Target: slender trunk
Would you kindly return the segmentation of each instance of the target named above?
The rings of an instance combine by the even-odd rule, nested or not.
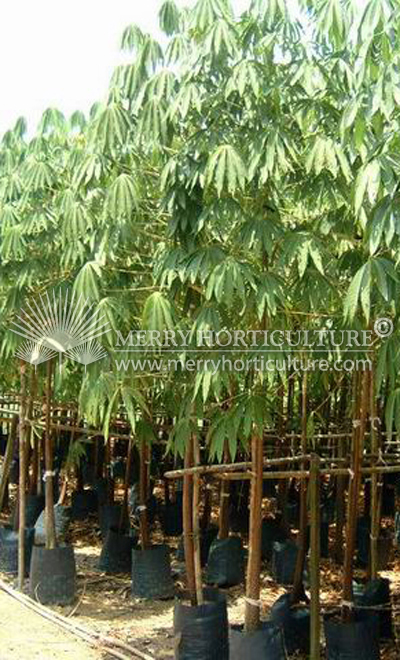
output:
[[[318,456],[313,455],[311,460],[310,471],[310,590],[311,594],[310,613],[310,660],[320,660],[320,572],[320,481],[319,470],[320,460]]]
[[[203,600],[202,578],[201,569],[200,531],[199,520],[200,487],[200,476],[196,473],[193,477],[193,494],[192,515],[193,535],[194,557],[195,581],[197,605],[203,605]],[[200,455],[198,439],[196,434],[193,434],[192,440],[193,448],[194,466],[200,466]]]
[[[366,419],[368,411],[369,385],[369,376],[367,371],[363,371],[362,378],[357,378],[357,383],[361,383],[361,390],[360,405],[357,404],[357,396],[355,408],[356,412],[353,422],[353,430],[352,472],[350,482],[347,514],[346,537],[346,542],[343,579],[343,621],[349,621],[352,617],[352,608],[348,604],[352,603],[353,597],[352,583],[353,579],[353,562],[355,546],[356,525],[358,501],[361,483],[361,471],[363,443],[366,424]]]
[[[128,517],[128,501],[129,487],[131,468],[133,448],[133,438],[134,437],[130,436],[128,446],[126,466],[124,484],[124,490],[120,521],[119,522],[119,529],[120,533],[124,528]]]
[[[263,437],[254,432],[252,438],[252,468],[251,491],[250,518],[249,541],[249,553],[247,571],[245,618],[245,628],[246,632],[251,632],[257,629],[260,623],[260,582],[261,560],[261,538],[262,504],[263,470]]]
[[[0,512],[2,511],[5,503],[5,496],[7,489],[9,474],[14,452],[14,449],[16,441],[18,425],[19,420],[18,415],[13,415],[10,427],[10,430],[7,442],[0,482]]]
[[[197,605],[196,588],[194,554],[193,524],[192,499],[192,489],[193,479],[192,475],[185,474],[183,481],[183,517],[184,547],[186,572],[187,588],[192,605]],[[184,465],[185,469],[192,467],[193,463],[193,450],[192,437],[189,438],[185,453]]]
[[[201,521],[201,530],[204,531],[208,529],[210,522],[211,515],[212,511],[212,485],[206,479],[206,483],[204,493],[204,500],[203,513]]]
[[[304,595],[303,574],[306,555],[307,527],[308,518],[307,513],[307,480],[302,478],[300,488],[300,522],[298,540],[298,552],[294,576],[293,593],[293,602],[299,601]],[[302,383],[302,418],[301,451],[304,456],[307,452],[307,372],[304,372]],[[307,465],[302,462],[301,469],[307,470]]]
[[[220,483],[220,502],[219,525],[219,530],[218,539],[226,539],[229,535],[229,509],[230,487],[230,481],[222,479]],[[230,463],[230,454],[227,441],[225,439],[224,463]]]
[[[21,360],[20,365],[20,389],[21,393],[20,406],[19,443],[19,455],[20,459],[19,472],[19,511],[18,544],[18,589],[22,591],[24,582],[25,572],[25,530],[26,508],[26,458],[27,454],[26,450],[27,438],[26,416],[27,412],[26,399],[26,363]]]
[[[335,521],[335,534],[334,553],[334,557],[337,562],[341,562],[343,558],[343,529],[345,521],[345,494],[347,479],[345,476],[338,476],[336,479],[336,497],[335,508],[336,512]],[[344,458],[345,454],[345,440],[341,437],[339,440],[339,447],[338,458]]]
[[[141,440],[140,457],[140,481],[139,486],[140,494],[139,492],[140,500],[140,517],[139,521],[141,546],[143,550],[149,546],[149,538],[148,519],[147,510],[148,488],[147,477],[148,473],[147,468],[147,446],[145,440]]]
[[[54,511],[54,483],[53,460],[53,441],[51,427],[51,411],[52,389],[53,361],[49,360],[47,364],[46,393],[45,439],[45,515],[46,537],[46,549],[54,549],[56,545],[55,516]]]
[[[370,551],[370,563],[369,567],[370,579],[376,579],[378,575],[378,541],[380,525],[380,511],[378,491],[378,480],[379,476],[376,472],[371,475],[371,508],[370,512],[371,520]],[[380,421],[377,415],[377,404],[375,392],[375,384],[374,380],[375,372],[373,369],[370,375],[370,390],[371,444],[371,451],[373,455],[373,466],[377,465],[377,455],[380,447],[379,426]]]

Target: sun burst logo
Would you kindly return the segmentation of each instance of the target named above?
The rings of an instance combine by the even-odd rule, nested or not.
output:
[[[81,295],[77,297],[74,292],[71,297],[67,291],[64,299],[60,289],[57,297],[54,291],[52,297],[47,293],[43,296],[39,296],[39,302],[35,300],[32,304],[27,303],[27,310],[22,310],[21,314],[16,317],[18,321],[13,321],[11,330],[25,339],[16,352],[17,357],[36,366],[59,355],[61,364],[62,355],[84,365],[86,371],[86,366],[107,356],[106,352],[97,339],[110,330],[108,321],[104,321],[105,315],[101,315],[99,309],[92,310],[94,305]]]

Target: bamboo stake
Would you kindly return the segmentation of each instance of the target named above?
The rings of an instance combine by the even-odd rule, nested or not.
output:
[[[202,466],[187,468],[171,471],[164,473],[165,478],[173,479],[180,478],[187,474],[191,475],[196,474],[212,474],[222,472],[236,471],[242,469],[248,469],[252,467],[253,463],[251,462],[241,462],[230,464],[223,464]],[[265,467],[277,465],[284,465],[288,463],[296,463],[310,460],[310,455],[302,455],[285,458],[263,459],[262,466]]]
[[[380,522],[380,510],[378,498],[378,474],[374,472],[371,476],[371,507],[370,511],[371,521],[370,548],[370,579],[375,579],[378,575],[378,542]],[[374,369],[370,374],[370,391],[371,443],[371,450],[372,454],[377,455],[379,448],[379,434],[375,424],[380,421],[377,416],[377,403],[375,394]],[[376,466],[376,459],[373,459],[373,465]]]
[[[192,524],[193,528],[194,564],[197,605],[199,606],[203,604],[203,595],[202,584],[201,565],[200,542],[199,510],[200,480],[200,476],[196,473],[193,477],[193,497],[192,512],[193,520]],[[198,439],[196,434],[193,434],[192,440],[193,446],[194,465],[197,466],[200,462],[200,455]]]
[[[26,363],[21,359],[20,364],[21,409],[19,428],[19,456],[20,460],[19,471],[19,505],[18,528],[18,589],[22,592],[25,576],[25,531],[26,509],[26,459],[27,455],[26,448],[26,426],[25,422],[26,412]]]
[[[245,616],[245,632],[251,632],[257,629],[260,623],[260,612],[261,608],[260,599],[261,542],[262,497],[263,439],[254,429],[253,434],[251,447],[252,455],[253,473],[251,487],[250,516],[249,543],[249,553],[247,569]]]
[[[311,458],[310,475],[310,591],[311,595],[310,610],[310,660],[320,660],[320,554],[320,503],[319,480],[319,457],[316,455]]]

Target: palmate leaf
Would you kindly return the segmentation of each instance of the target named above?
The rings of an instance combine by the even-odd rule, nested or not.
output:
[[[103,156],[98,153],[89,153],[84,156],[76,168],[73,177],[73,181],[76,186],[87,185],[90,183],[95,183],[99,182],[102,176],[107,170],[107,165]]]
[[[171,304],[167,298],[165,298],[161,292],[155,292],[146,299],[143,312],[142,325],[145,330],[156,330],[161,332],[165,330],[172,330],[175,326],[173,316],[173,312]]]
[[[125,144],[130,126],[130,121],[128,113],[120,103],[113,101],[99,113],[96,126],[96,137],[101,146],[112,151],[115,147]]]
[[[137,127],[137,132],[143,143],[156,143],[161,142],[162,144],[167,142],[168,130],[167,111],[167,107],[165,103],[156,98],[152,98],[144,104]]]
[[[215,267],[208,280],[206,291],[206,297],[208,301],[214,296],[217,302],[225,304],[229,306],[234,302],[234,296],[239,298],[243,303],[246,301],[246,294],[245,283],[254,284],[251,276],[251,272],[244,265],[237,262],[232,258],[228,258],[222,263]]]
[[[366,193],[370,204],[374,204],[377,198],[381,181],[381,170],[379,161],[374,159],[361,168],[357,176],[355,185],[354,202],[355,211],[357,214],[360,212]]]
[[[21,225],[16,225],[12,227],[8,227],[3,236],[0,245],[0,253],[3,259],[7,261],[10,260],[21,260],[24,258],[26,250],[26,240],[22,231]]]
[[[241,157],[234,147],[230,145],[220,145],[209,158],[206,169],[206,186],[213,184],[217,191],[218,196],[220,196],[224,188],[231,194],[234,195],[237,189],[244,190],[246,181],[246,170],[245,165]]]
[[[79,299],[80,294],[84,300],[88,299],[91,303],[100,299],[100,293],[99,286],[102,275],[102,269],[100,264],[95,261],[89,261],[81,268],[77,275],[73,286],[73,290]]]
[[[67,122],[63,113],[59,110],[55,108],[48,108],[44,112],[40,121],[38,129],[39,133],[43,134],[48,133],[54,131],[62,132],[66,130],[67,126]]]
[[[145,35],[137,25],[132,24],[126,27],[122,35],[121,44],[121,48],[128,51],[137,50],[141,48],[145,39]]]
[[[162,30],[167,36],[171,36],[179,30],[180,14],[179,10],[174,0],[164,0],[159,12],[159,20],[160,26]]]
[[[229,0],[197,0],[197,1],[193,10],[192,18],[194,27],[198,30],[203,31],[214,24],[217,18],[224,17],[232,17],[233,13]]]
[[[114,180],[108,192],[106,199],[106,208],[113,218],[130,217],[138,207],[138,197],[139,197],[137,181],[134,176],[122,173]]]
[[[238,48],[236,36],[234,28],[225,19],[217,19],[212,25],[205,41],[204,46],[206,53],[211,53],[215,58],[222,54],[226,54],[232,57],[236,55],[238,51]]]
[[[259,97],[262,70],[260,70],[258,63],[250,61],[244,60],[234,67],[231,78],[227,82],[225,93],[227,99],[233,92],[238,92],[241,97],[250,90],[257,99]]]
[[[55,176],[50,165],[47,161],[34,159],[30,160],[27,164],[23,174],[23,182],[25,190],[27,189],[32,192],[42,191],[51,188],[53,184]]]

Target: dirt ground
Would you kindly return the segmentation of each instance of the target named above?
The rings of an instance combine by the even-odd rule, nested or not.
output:
[[[54,609],[91,630],[121,639],[158,660],[173,659],[174,640],[172,628],[173,612],[173,601],[146,602],[133,599],[130,595],[130,579],[129,575],[109,576],[99,572],[96,568],[101,547],[101,542],[96,521],[92,520],[73,524],[70,539],[75,548],[78,576],[78,595],[76,605]],[[0,660],[35,659],[52,660],[53,658],[86,660],[105,657],[91,648],[30,611],[0,591]],[[396,550],[389,570],[380,574],[391,581],[393,614],[396,630],[396,641],[382,648],[382,660],[397,660],[400,656],[400,553]],[[339,605],[341,598],[341,569],[332,560],[321,560],[321,601],[324,612]],[[230,624],[243,622],[244,607],[243,586],[226,590],[228,602]],[[262,592],[263,614],[266,618],[271,605],[286,590],[273,582],[266,569],[262,574]],[[183,587],[183,565],[173,562],[177,590]],[[364,577],[363,572],[359,572],[358,577]],[[13,585],[13,580],[6,580]]]

